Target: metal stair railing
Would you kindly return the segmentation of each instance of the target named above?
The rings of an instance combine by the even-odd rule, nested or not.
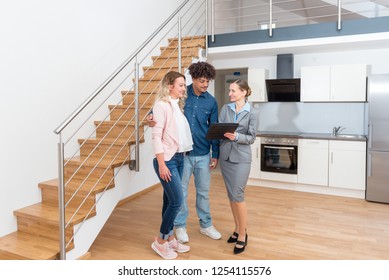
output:
[[[146,41],[105,81],[64,121],[53,131],[59,136],[58,151],[58,163],[59,185],[58,194],[60,259],[66,260],[66,250],[74,239],[84,223],[94,212],[99,201],[106,190],[110,188],[116,175],[111,176],[108,182],[104,177],[114,167],[121,168],[127,164],[135,164],[134,170],[139,172],[139,146],[141,139],[144,139],[146,130],[143,126],[147,113],[150,108],[148,104],[150,98],[158,89],[160,82],[148,89],[159,73],[177,68],[182,73],[182,65],[190,65],[193,55],[191,50],[186,57],[183,52],[191,49],[191,43],[200,38],[206,40],[207,28],[207,14],[208,0],[185,0]],[[152,66],[144,67],[143,77],[151,70],[156,71],[142,88],[139,87],[140,78],[139,71],[140,66],[146,65],[147,61],[151,54],[155,53],[158,46],[168,38],[178,38],[178,45],[172,49],[168,44],[164,49],[160,48],[161,55],[154,59],[154,62],[165,54],[165,50],[171,50],[170,55],[162,58],[166,61],[157,68]],[[124,110],[110,122],[111,126],[103,136],[97,137],[98,130],[118,108]],[[68,227],[72,225],[78,213],[83,213],[83,218],[74,234],[66,240],[65,232]],[[104,187],[98,191],[102,194],[89,209],[86,204],[89,197],[93,195],[99,185]],[[81,156],[81,149],[96,135],[94,146],[87,156]],[[70,206],[84,187],[90,187],[79,204]],[[91,169],[80,181],[76,181],[76,174],[87,167]],[[104,145],[106,150],[100,158],[94,159],[93,154]],[[119,124],[124,125],[114,139],[110,134]],[[125,99],[133,91],[134,99],[123,109]],[[102,119],[94,128],[89,127],[91,120],[96,117]],[[178,50],[177,67],[172,62],[169,67],[166,63],[172,59]],[[71,163],[79,164],[70,175],[66,171]],[[116,100],[109,110],[108,114],[103,113],[105,105],[110,104],[111,100]],[[79,135],[87,135],[78,146],[73,144],[76,138],[80,140]],[[118,90],[124,87],[130,88],[127,92],[120,92],[121,98],[116,97]],[[142,105],[139,104],[139,96],[149,94]],[[135,128],[128,136],[124,134],[130,126]],[[73,191],[65,203],[66,190]],[[134,109],[134,115],[129,118],[127,114]],[[97,176],[91,177],[96,170],[100,170]],[[140,119],[140,114],[142,110],[147,112]],[[116,147],[119,151],[111,152],[112,147]],[[182,38],[185,38],[185,46],[182,46]],[[64,212],[69,213],[66,218]],[[123,160],[123,151],[126,156]],[[143,134],[139,131],[143,128]]]
[[[219,34],[260,30],[268,30],[268,36],[271,37],[275,28],[306,25],[327,22],[336,22],[336,26],[337,30],[342,30],[342,20],[369,18],[389,16],[389,5],[388,1],[373,0],[369,1],[359,0],[328,0],[316,1],[294,0],[280,0],[238,1],[212,0],[211,7],[214,11],[211,18],[212,22],[211,34],[213,43],[215,34]]]

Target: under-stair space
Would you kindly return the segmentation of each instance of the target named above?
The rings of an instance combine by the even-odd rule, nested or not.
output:
[[[115,168],[128,164],[132,158],[131,149],[136,140],[136,133],[134,91],[121,91],[121,105],[108,105],[109,115],[109,120],[100,121],[94,120],[95,132],[93,138],[77,139],[80,149],[76,156],[65,159],[64,166],[65,198],[65,224],[67,224],[65,232],[66,245],[66,251],[70,252],[78,246],[74,236],[77,230],[82,230],[79,225],[88,220],[104,217],[109,217],[110,213],[100,214],[96,205],[97,195],[111,191],[115,188]],[[59,234],[58,179],[53,179],[37,184],[41,191],[42,202],[13,211],[17,221],[17,231],[0,238],[0,259],[10,259],[51,260],[58,259],[60,253]],[[139,143],[145,143],[144,131],[145,119],[151,108],[162,77],[169,71],[178,69],[178,38],[169,39],[169,45],[161,49],[161,55],[152,57],[153,64],[149,67],[143,67],[143,75],[139,82]],[[182,38],[182,73],[186,69],[205,47],[205,36],[200,36]],[[92,244],[99,231],[87,234]],[[124,197],[120,197],[115,201],[110,201],[114,206]],[[100,222],[100,229],[108,218]],[[76,258],[83,258],[82,254]]]

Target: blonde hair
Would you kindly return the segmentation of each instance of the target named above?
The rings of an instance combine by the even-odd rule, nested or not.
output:
[[[250,87],[249,86],[247,81],[245,80],[238,79],[233,82],[231,82],[237,84],[240,90],[242,91],[246,91],[245,99],[247,100],[248,98],[248,96],[250,96],[252,92]]]
[[[182,74],[178,72],[174,71],[169,71],[171,72],[166,73],[164,77],[161,82],[160,88],[155,98],[155,102],[160,101],[169,102],[170,98],[170,94],[169,87],[170,85],[174,85],[176,79],[181,77],[185,80],[186,80],[185,76]],[[182,112],[184,107],[186,98],[187,98],[186,92],[186,88],[185,86],[185,91],[183,95],[183,97],[179,98],[179,100],[178,105]]]

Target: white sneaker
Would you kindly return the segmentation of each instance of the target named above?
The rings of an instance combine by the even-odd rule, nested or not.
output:
[[[221,239],[221,235],[216,229],[213,225],[207,228],[204,228],[200,227],[200,233],[209,236],[211,238],[216,240]]]
[[[189,238],[187,232],[186,233],[186,228],[180,227],[182,228],[176,228],[175,233],[177,240],[181,243],[185,243],[189,242]]]
[[[173,240],[169,241],[169,245],[172,250],[179,253],[184,253],[190,251],[190,247],[186,245],[182,244],[179,242],[174,238]]]
[[[155,239],[155,240],[151,245],[152,249],[159,255],[163,258],[166,259],[175,259],[178,255],[170,246],[168,241],[162,244],[158,243],[157,239]]]

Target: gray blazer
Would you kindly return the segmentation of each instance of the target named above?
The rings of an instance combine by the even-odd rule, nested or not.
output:
[[[219,158],[223,160],[228,160],[235,163],[250,163],[252,160],[252,154],[250,145],[254,143],[256,139],[256,134],[258,129],[259,123],[259,111],[251,106],[250,107],[250,112],[244,111],[240,113],[237,122],[239,125],[236,131],[239,134],[237,142],[226,139],[221,140],[220,145],[220,151]],[[235,112],[226,104],[222,107],[219,118],[219,123],[233,123],[234,121]]]

